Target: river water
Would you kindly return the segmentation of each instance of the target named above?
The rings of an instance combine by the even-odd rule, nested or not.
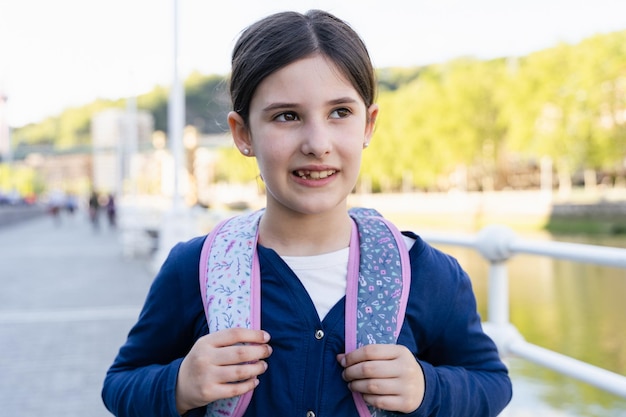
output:
[[[510,293],[510,320],[529,342],[626,376],[626,270],[552,259],[538,256],[518,255],[508,262]],[[514,397],[509,407],[502,415],[508,417],[543,416],[568,417],[626,417],[626,400],[519,358],[512,357],[507,360],[514,386]],[[473,250],[440,245],[435,246],[456,257],[471,277],[483,320],[487,320],[487,285],[488,263]],[[520,236],[526,239],[552,240],[620,247],[626,247],[626,237],[551,236],[547,234],[535,234],[531,236]]]

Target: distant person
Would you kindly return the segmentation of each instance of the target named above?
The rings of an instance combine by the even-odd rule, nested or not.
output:
[[[107,199],[106,206],[106,211],[109,224],[110,228],[115,228],[117,224],[117,209],[116,204],[115,197],[113,194],[109,194]]]
[[[61,223],[60,214],[60,206],[56,203],[58,202],[50,202],[49,207],[49,211],[56,225]]]
[[[68,193],[66,197],[65,206],[66,211],[71,215],[73,215],[76,211],[78,207],[77,199],[74,193]]]
[[[64,202],[65,198],[63,193],[58,190],[53,190],[49,196],[48,206],[48,210],[52,217],[54,221],[57,225],[61,224],[61,211],[64,206]]]
[[[100,203],[98,194],[96,191],[92,191],[88,200],[89,216],[90,221],[94,230],[98,230],[99,228]]]
[[[230,90],[233,107],[227,118],[236,147],[244,157],[254,157],[267,190],[265,209],[230,218],[209,234],[175,245],[156,276],[137,321],[106,375],[102,395],[107,408],[117,417],[163,416],[333,417],[398,416],[462,417],[498,415],[512,397],[511,380],[493,341],[483,331],[469,277],[453,258],[432,247],[413,232],[401,232],[370,209],[348,209],[348,198],[357,183],[362,155],[373,136],[378,111],[374,70],[364,43],[348,24],[328,13],[316,9],[305,14],[287,12],[270,15],[243,31],[233,50]]]

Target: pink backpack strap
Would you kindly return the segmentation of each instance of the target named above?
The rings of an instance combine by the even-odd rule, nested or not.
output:
[[[260,210],[247,215],[238,216],[224,221],[217,225],[206,238],[201,251],[199,267],[200,290],[210,333],[223,329],[237,327],[260,329],[260,279],[259,264],[256,248],[258,237],[258,223],[264,211]],[[252,397],[252,390],[242,396],[215,401],[207,405],[206,416],[242,416]]]
[[[349,352],[368,344],[396,344],[404,320],[411,282],[410,262],[408,251],[400,231],[377,212],[370,209],[354,208],[349,211],[356,225],[353,229],[350,246],[345,308],[345,351]],[[376,417],[390,416],[396,414],[383,410],[377,409],[366,404],[361,394],[353,393],[355,404],[361,417],[371,416]]]

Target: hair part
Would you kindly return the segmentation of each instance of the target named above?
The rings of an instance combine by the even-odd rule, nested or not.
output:
[[[374,102],[376,91],[376,83],[373,66],[367,49],[361,38],[347,23],[327,12],[319,10],[311,10],[304,14],[289,11],[274,14],[256,22],[244,30],[235,45],[232,56],[232,69],[230,79],[230,91],[233,108],[247,124],[251,100],[258,86],[266,77],[278,70],[296,61],[318,53],[329,59],[353,86],[368,107]]]

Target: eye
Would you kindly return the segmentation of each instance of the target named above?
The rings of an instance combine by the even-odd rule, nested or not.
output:
[[[298,117],[296,113],[292,112],[284,112],[275,116],[273,120],[281,122],[298,121]]]
[[[347,108],[340,108],[333,110],[330,115],[330,118],[337,119],[339,119],[347,117],[351,115],[353,113]]]

